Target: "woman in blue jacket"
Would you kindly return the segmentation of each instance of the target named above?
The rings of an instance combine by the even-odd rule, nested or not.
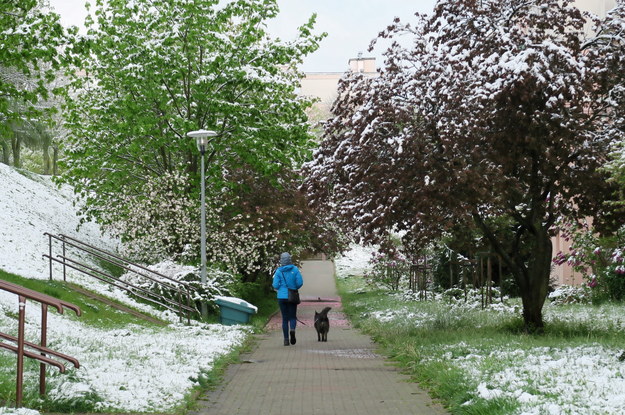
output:
[[[275,272],[273,278],[273,287],[277,292],[277,297],[282,317],[282,327],[284,338],[284,346],[293,345],[296,343],[295,331],[297,320],[296,316],[297,310],[297,304],[288,303],[288,289],[300,289],[303,285],[303,280],[302,275],[297,267],[292,264],[292,260],[290,254],[285,252],[280,255],[280,266]]]

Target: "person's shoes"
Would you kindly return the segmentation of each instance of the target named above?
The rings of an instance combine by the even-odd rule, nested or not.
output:
[[[290,333],[290,343],[291,345],[295,345],[296,343],[295,331],[293,330],[291,330]]]
[[[289,344],[289,339],[284,339],[284,346],[289,346],[290,342]]]

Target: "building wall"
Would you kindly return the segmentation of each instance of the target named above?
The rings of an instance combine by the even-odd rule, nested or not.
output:
[[[575,5],[581,10],[590,12],[596,15],[601,17],[605,17],[607,12],[616,6],[616,0],[576,0]],[[585,25],[585,31],[588,36],[592,35],[592,25],[590,22]]]
[[[353,72],[358,72],[363,73],[374,74],[376,71],[375,62],[375,58],[369,57],[362,57],[361,55],[357,58],[353,58],[348,61],[350,70]]]
[[[580,285],[584,283],[584,279],[580,273],[573,270],[572,266],[567,263],[560,265],[554,265],[551,274],[552,281],[557,285]],[[552,257],[556,255],[559,252],[567,253],[570,246],[570,241],[567,241],[560,233],[558,235],[552,238],[553,253]]]
[[[314,119],[310,121],[319,121],[328,119],[331,114],[330,110],[333,103],[337,97],[338,83],[345,72],[307,72],[301,82],[300,95],[319,98],[319,100],[309,112],[309,116]],[[375,58],[358,56],[358,58],[353,58],[348,61],[348,66],[347,70],[355,72],[361,72],[368,76],[377,76]]]
[[[575,4],[578,8],[582,10],[591,12],[601,17],[604,17],[608,11],[616,6],[616,0],[576,0]]]
[[[553,281],[558,285],[579,285],[585,282],[580,272],[575,272],[569,264],[565,263],[564,264],[553,267],[551,275]],[[581,10],[593,13],[601,17],[605,17],[608,11],[615,7],[617,1],[613,0],[576,0],[575,5]],[[568,253],[572,242],[566,240],[562,235],[559,234],[552,239],[553,251],[554,258],[559,252]],[[586,28],[586,32],[589,36],[592,34],[590,22]]]
[[[300,94],[304,96],[318,98],[320,101],[315,104],[315,108],[325,114],[329,116],[332,104],[337,97],[338,82],[343,73],[337,72],[326,73],[306,73],[301,82]]]

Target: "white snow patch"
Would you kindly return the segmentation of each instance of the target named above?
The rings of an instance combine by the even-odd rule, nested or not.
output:
[[[134,302],[133,306],[172,322],[170,326],[158,329],[135,326],[111,330],[89,327],[80,322],[80,317],[48,313],[48,346],[78,359],[82,367],[75,369],[68,365],[68,373],[62,374],[50,369],[48,379],[48,395],[53,398],[74,400],[89,399],[96,395],[103,400],[95,408],[126,412],[168,412],[181,403],[183,398],[197,382],[202,372],[211,369],[216,358],[242,343],[249,332],[248,327],[213,325],[195,323],[190,326],[174,323],[179,319],[172,313],[159,313],[150,307]],[[10,167],[0,163],[0,264],[2,270],[28,278],[47,279],[49,262],[41,257],[48,249],[48,240],[44,232],[65,234],[112,252],[118,247],[118,241],[102,235],[98,226],[93,223],[86,223],[76,231],[79,221],[73,204],[75,200],[71,188],[67,186],[58,189],[49,178],[29,173],[22,174]],[[0,326],[3,332],[17,335],[17,321],[11,317],[17,311],[18,299],[16,295],[0,290]],[[39,338],[41,309],[32,302],[26,302],[26,339],[34,341]],[[96,291],[106,290],[106,295],[128,303],[129,299],[122,291],[105,288],[94,280],[70,274],[71,280]],[[38,411],[0,407],[0,415],[35,415]],[[38,372],[25,371],[25,384],[36,384],[38,376]],[[0,357],[14,359],[13,353],[1,349]],[[165,271],[173,271],[169,265]]]

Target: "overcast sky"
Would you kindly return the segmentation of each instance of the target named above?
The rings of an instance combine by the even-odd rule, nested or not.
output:
[[[431,13],[436,0],[277,0],[281,11],[278,18],[270,22],[269,29],[274,36],[286,40],[295,38],[296,28],[306,22],[313,13],[317,13],[317,32],[327,32],[328,36],[323,41],[318,51],[306,59],[302,68],[305,72],[341,72],[347,69],[348,60],[358,56],[358,52],[363,52],[363,56],[376,56],[380,65],[381,51],[373,54],[366,52],[370,41],[397,16],[406,21],[411,21],[415,12]],[[51,5],[60,14],[64,24],[71,24],[81,27],[87,12],[84,6],[85,0],[49,0]]]

